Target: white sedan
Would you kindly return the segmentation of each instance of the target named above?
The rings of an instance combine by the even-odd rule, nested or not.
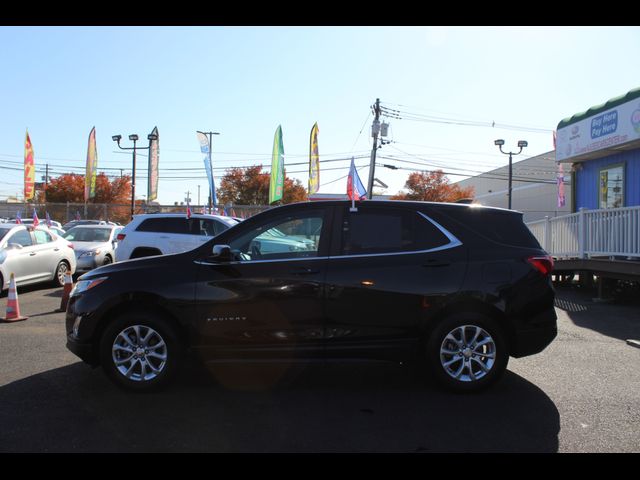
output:
[[[36,227],[6,223],[0,225],[0,292],[9,287],[11,272],[15,275],[16,284],[20,286],[42,282],[51,281],[57,286],[64,286],[66,272],[74,273],[76,268],[76,259],[72,244],[63,238],[50,231],[44,226]]]

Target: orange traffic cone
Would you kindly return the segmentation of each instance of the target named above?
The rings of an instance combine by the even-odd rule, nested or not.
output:
[[[56,311],[61,312],[66,312],[66,310],[71,291],[73,287],[73,282],[71,273],[67,271],[65,275],[65,280],[63,294],[61,301],[60,308]]]
[[[0,321],[5,322],[13,322],[26,320],[28,317],[21,316],[19,306],[17,291],[14,275],[15,274],[11,273],[10,278],[10,282],[6,314],[6,317],[0,317]]]

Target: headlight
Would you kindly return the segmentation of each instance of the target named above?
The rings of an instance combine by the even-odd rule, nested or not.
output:
[[[95,279],[87,280],[81,280],[76,283],[71,292],[70,296],[78,295],[86,291],[95,287],[107,279],[109,277],[100,277]]]

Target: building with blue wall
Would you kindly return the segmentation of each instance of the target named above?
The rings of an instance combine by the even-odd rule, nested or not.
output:
[[[556,161],[571,164],[574,212],[584,207],[590,210],[636,206],[640,206],[640,87],[627,93],[561,121],[557,128]]]

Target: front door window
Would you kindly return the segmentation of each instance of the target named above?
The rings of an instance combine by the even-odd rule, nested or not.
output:
[[[250,261],[263,260],[309,258],[318,256],[323,220],[323,211],[308,213],[303,216],[291,216],[278,219],[256,227],[232,240],[229,245],[237,260]]]

